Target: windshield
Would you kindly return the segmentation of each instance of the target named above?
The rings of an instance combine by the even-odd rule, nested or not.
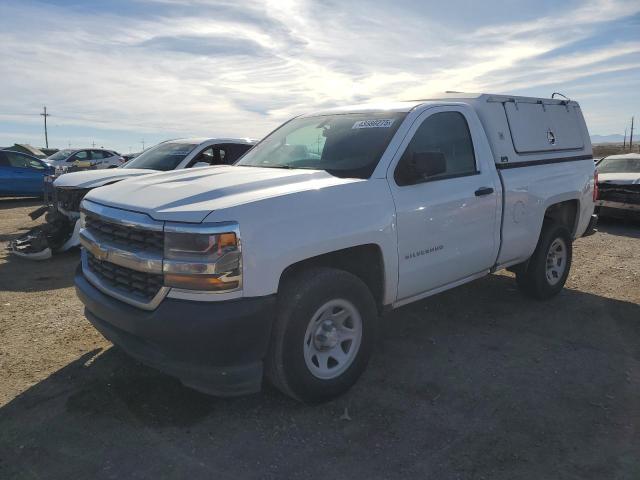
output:
[[[74,151],[75,150],[70,149],[63,149],[48,157],[47,158],[46,160],[51,160],[55,161],[59,160],[63,160],[70,156]]]
[[[275,168],[295,168],[323,170],[340,177],[367,178],[371,175],[388,144],[407,113],[381,112],[356,113],[299,118],[294,119],[282,126],[245,154],[235,165]]]
[[[597,168],[599,173],[640,173],[640,158],[605,158],[598,164]]]
[[[125,164],[122,168],[149,169],[154,170],[165,171],[174,170],[198,144],[191,143],[171,142],[166,142],[157,145],[145,151]]]

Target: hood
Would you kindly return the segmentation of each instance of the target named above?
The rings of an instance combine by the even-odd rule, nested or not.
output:
[[[333,186],[364,181],[359,179],[348,179],[335,177],[324,171],[232,166],[215,166],[211,167],[173,171],[151,175],[91,191],[85,198],[104,205],[145,213],[155,219],[182,222],[199,223],[213,211],[274,197],[310,190],[316,190]]]
[[[54,181],[54,187],[94,188],[108,184],[113,182],[117,182],[125,179],[142,175],[148,175],[156,172],[155,170],[143,169],[134,169],[112,168],[111,169],[89,170],[63,174]]]
[[[624,172],[619,173],[599,173],[598,178],[598,183],[607,183],[623,185],[629,184],[640,183],[640,173]]]

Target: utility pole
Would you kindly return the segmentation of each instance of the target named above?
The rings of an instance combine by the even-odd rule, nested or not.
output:
[[[39,114],[44,117],[44,123],[45,139],[46,147],[48,150],[48,141],[47,122],[47,117],[51,115],[47,113],[47,108],[45,105],[43,108],[43,113]]]
[[[623,150],[627,149],[626,148],[627,129],[627,127],[625,127],[625,130],[623,142]]]
[[[92,142],[92,147],[96,148],[95,147],[95,141]]]
[[[145,141],[143,138],[140,143],[142,144],[142,151],[146,150],[145,149]]]
[[[629,146],[629,150],[632,151],[633,145],[633,140],[634,122],[634,117],[632,116],[630,133]]]

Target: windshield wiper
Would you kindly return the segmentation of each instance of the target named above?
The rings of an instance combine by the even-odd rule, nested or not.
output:
[[[251,165],[247,164],[249,165],[238,165],[241,166],[246,166],[262,168],[283,169],[291,170],[296,169],[318,170],[323,170],[319,168],[301,167],[297,167],[289,165]]]

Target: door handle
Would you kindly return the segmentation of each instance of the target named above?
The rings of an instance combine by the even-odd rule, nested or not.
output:
[[[490,187],[482,187],[475,191],[475,195],[478,196],[490,195],[491,194],[494,192],[494,189]]]

